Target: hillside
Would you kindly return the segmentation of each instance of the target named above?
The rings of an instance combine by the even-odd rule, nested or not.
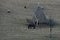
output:
[[[44,11],[45,15],[49,18],[50,16],[52,16],[50,17],[58,22],[60,22],[60,0],[30,0],[32,1],[28,0],[0,0],[0,40],[49,40],[51,39],[45,36],[49,36],[49,32],[50,34],[48,26],[47,28],[41,28],[31,29],[27,29],[27,26],[25,25],[26,23],[26,18],[27,18],[31,19],[33,16],[34,11],[35,12],[37,6],[37,2],[40,2],[40,6],[43,7],[44,7]],[[52,40],[60,40],[60,35],[59,37],[60,33],[60,26],[55,26],[57,27],[53,28],[52,35],[53,36]],[[12,13],[7,13],[8,10],[12,11],[10,12]],[[25,4],[27,7],[27,9],[24,8]]]

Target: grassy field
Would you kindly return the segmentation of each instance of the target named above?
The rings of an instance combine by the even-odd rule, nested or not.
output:
[[[40,2],[40,6],[44,7],[44,14],[45,12],[46,16],[49,16],[47,17],[51,16],[51,18],[58,22],[60,22],[60,0],[30,0],[32,1],[28,0],[0,0],[0,40],[60,40],[60,35],[59,37],[60,33],[60,26],[58,26],[58,25],[53,28],[52,33],[52,38],[49,38],[49,36],[50,32],[48,27],[44,28],[38,28],[38,27],[35,29],[28,29],[26,25],[25,26],[26,22],[26,18],[27,18],[31,19],[33,16],[34,11],[35,11],[37,6],[37,2]],[[12,13],[7,13],[7,10],[10,10],[11,12]],[[27,9],[24,8],[25,5],[27,5]],[[30,1],[30,2],[29,3],[29,1]]]

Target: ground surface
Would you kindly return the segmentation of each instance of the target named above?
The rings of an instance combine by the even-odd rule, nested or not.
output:
[[[40,2],[40,6],[44,7],[44,14],[45,12],[46,16],[49,16],[47,17],[51,16],[51,18],[57,21],[58,22],[60,22],[60,0],[31,0],[32,1],[28,0],[0,0],[0,40],[55,40],[60,40],[60,35],[59,37],[60,33],[60,26],[58,25],[53,28],[52,33],[52,38],[50,39],[49,37],[50,31],[49,33],[49,28],[48,27],[44,28],[28,29],[27,28],[26,24],[25,26],[26,20],[26,18],[32,18],[32,16],[36,8],[37,2],[39,1]],[[12,13],[7,13],[7,10],[10,10],[11,12]],[[27,9],[24,8],[25,5],[27,5]],[[29,3],[29,1],[30,1],[30,2]]]

